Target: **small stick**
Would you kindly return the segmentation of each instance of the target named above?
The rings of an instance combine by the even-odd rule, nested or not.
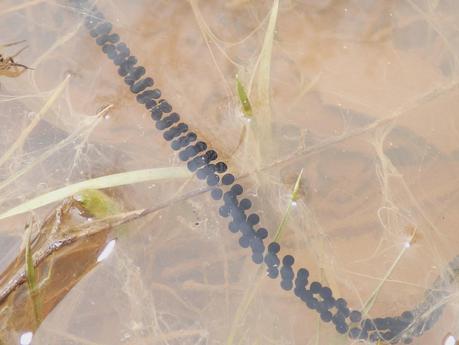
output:
[[[8,47],[13,46],[26,42],[26,40],[20,40],[22,41],[18,41],[2,45],[0,45],[0,47]]]
[[[26,47],[21,48],[17,53],[12,56],[11,57],[11,58],[15,58],[16,57],[26,49],[28,48],[28,46],[24,46]]]

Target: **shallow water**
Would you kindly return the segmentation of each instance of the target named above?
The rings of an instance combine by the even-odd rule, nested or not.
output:
[[[293,254],[296,268],[308,267],[311,281],[318,280],[359,311],[378,290],[368,318],[393,316],[416,307],[459,251],[458,178],[459,166],[458,65],[459,43],[457,39],[458,5],[455,1],[356,1],[336,0],[281,1],[270,55],[264,49],[272,1],[136,1],[97,1],[97,5],[161,91],[182,118],[227,163],[241,185],[272,240],[290,202],[292,188],[302,168],[300,197],[289,211],[280,239],[281,255]],[[206,183],[193,177],[155,181],[114,188],[110,191],[125,211],[158,207],[158,211],[115,230],[81,242],[55,256],[56,275],[43,294],[50,312],[33,335],[33,344],[349,344],[357,342],[337,333],[333,324],[322,323],[319,316],[252,262],[250,250],[239,247],[238,237],[228,231],[228,220],[219,216],[219,205],[205,191]],[[56,87],[70,74],[68,85],[10,158],[0,166],[0,212],[48,191],[89,178],[138,169],[185,166],[151,121],[150,114],[134,97],[83,25],[83,13],[67,1],[3,1],[0,5],[2,41],[6,43],[25,39],[29,47],[15,60],[33,68],[16,78],[0,77],[0,153],[5,153],[35,118]],[[449,332],[459,338],[457,283],[454,279],[441,285],[442,296],[430,302],[431,309],[446,304],[434,328],[415,338],[412,344],[441,344]],[[5,269],[17,257],[24,240],[24,225],[32,220],[32,212],[0,220],[0,269]],[[0,318],[4,344],[20,343],[20,336],[33,328],[27,318],[18,317],[15,303]],[[236,74],[249,91],[255,117],[250,121],[244,118],[236,92]],[[108,241],[117,238],[113,254],[98,264],[94,263]],[[33,211],[34,220],[43,220],[55,204]],[[271,59],[270,75],[257,68]],[[104,117],[94,116],[106,105],[113,105]],[[28,296],[25,287],[16,302]],[[12,56],[16,48],[8,47],[5,54]]]

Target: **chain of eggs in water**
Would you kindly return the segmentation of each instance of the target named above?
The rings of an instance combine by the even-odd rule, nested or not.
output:
[[[207,143],[198,140],[196,133],[190,131],[188,125],[180,120],[180,115],[172,111],[172,107],[165,99],[161,99],[160,89],[152,89],[154,82],[152,78],[144,76],[146,72],[145,67],[137,65],[137,60],[125,43],[121,42],[118,34],[112,32],[113,26],[96,7],[89,4],[87,0],[68,0],[85,15],[85,24],[91,35],[107,56],[118,68],[118,73],[129,87],[139,103],[144,105],[150,112],[157,129],[163,131],[163,138],[170,143],[171,148],[178,153],[179,159],[187,163],[187,168],[212,187],[211,198],[217,202],[223,199],[223,204],[219,209],[220,216],[226,218],[231,216],[232,220],[229,224],[229,230],[234,233],[240,232],[239,244],[245,248],[252,248],[252,261],[256,264],[266,264],[268,277],[275,279],[280,276],[282,289],[291,290],[311,309],[317,311],[324,322],[333,323],[340,334],[346,334],[351,338],[376,342],[383,341],[393,343],[401,342],[408,344],[412,342],[414,336],[419,337],[426,331],[432,328],[443,312],[444,304],[440,303],[438,307],[431,308],[439,299],[445,297],[445,289],[437,289],[444,278],[437,280],[437,286],[427,292],[424,301],[411,311],[405,311],[400,316],[369,319],[363,319],[360,311],[350,309],[344,298],[334,298],[331,289],[316,281],[309,283],[309,270],[301,268],[294,272],[293,267],[295,259],[290,255],[285,255],[281,261],[278,256],[280,245],[276,242],[270,242],[266,249],[264,241],[268,236],[268,231],[261,227],[255,230],[255,226],[261,221],[257,213],[246,214],[253,204],[248,198],[238,199],[243,193],[243,187],[237,183],[234,175],[226,172],[228,168],[225,162],[212,163],[218,158],[217,151],[208,148]],[[459,256],[449,265],[456,273],[459,269]]]

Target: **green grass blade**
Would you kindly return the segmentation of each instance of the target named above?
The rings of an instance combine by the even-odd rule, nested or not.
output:
[[[37,277],[33,259],[33,256],[31,248],[31,240],[32,226],[29,226],[27,230],[25,242],[25,270],[28,289],[29,295],[31,299],[36,325],[39,325],[41,322],[41,318],[42,302],[40,298],[39,292],[37,288]]]
[[[34,291],[36,288],[36,277],[35,270],[33,262],[33,258],[31,250],[31,238],[32,228],[30,225],[27,229],[25,244],[25,248],[26,270],[26,274],[27,282],[30,291]]]
[[[299,193],[300,189],[299,191],[302,176],[303,174],[303,170],[302,168],[296,180],[291,197],[291,200],[295,202],[296,201],[298,200],[300,196]]]
[[[159,168],[139,170],[105,176],[87,180],[70,185],[64,187],[39,196],[23,203],[1,214],[0,219],[2,219],[27,212],[74,195],[84,190],[91,189],[100,189],[113,187],[154,180],[177,178],[185,178],[191,176],[190,172],[185,167],[171,167],[167,168]]]

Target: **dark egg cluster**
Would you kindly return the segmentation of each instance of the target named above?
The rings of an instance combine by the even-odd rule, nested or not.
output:
[[[220,216],[228,219],[228,231],[238,235],[238,242],[241,247],[250,249],[252,259],[255,264],[266,264],[266,275],[273,279],[280,278],[280,286],[287,291],[293,290],[294,294],[310,309],[316,311],[323,322],[332,323],[338,333],[345,334],[354,339],[363,339],[375,342],[379,340],[395,343],[401,341],[408,344],[412,341],[411,335],[418,336],[422,334],[414,321],[416,312],[405,311],[401,316],[375,319],[363,318],[360,311],[350,309],[345,299],[334,297],[331,289],[316,281],[309,282],[309,271],[304,268],[294,269],[295,258],[291,255],[286,255],[280,258],[281,246],[275,241],[265,245],[265,241],[269,235],[268,230],[260,226],[260,215],[250,211],[253,202],[243,196],[244,190],[233,174],[228,172],[228,167],[226,163],[218,160],[218,153],[195,134],[166,100],[161,98],[161,90],[153,88],[154,80],[146,75],[146,69],[142,66],[138,65],[138,61],[125,43],[121,42],[118,34],[112,32],[113,27],[96,8],[89,5],[86,0],[73,0],[73,4],[79,7],[81,12],[86,13],[85,24],[91,35],[107,56],[117,66],[119,74],[135,96],[138,103],[144,106],[149,111],[157,129],[162,132],[163,138],[170,143],[170,147],[177,153],[179,159],[187,164],[188,169],[196,175],[198,179],[205,180],[208,186],[212,187],[210,194],[213,200],[220,203],[218,211]],[[417,332],[410,331],[416,327]]]

